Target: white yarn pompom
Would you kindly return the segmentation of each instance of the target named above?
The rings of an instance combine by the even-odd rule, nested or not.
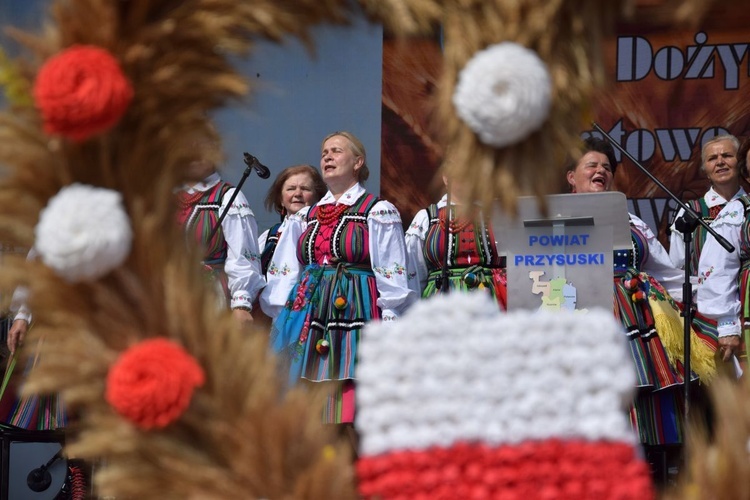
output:
[[[453,103],[459,116],[478,136],[483,143],[496,147],[504,147],[520,141],[539,128],[547,118],[551,102],[551,79],[545,64],[534,51],[512,42],[502,42],[477,53],[467,63],[460,73],[453,97]]]
[[[44,263],[70,282],[77,282],[94,280],[106,274],[121,264],[131,251],[132,233],[129,218],[123,206],[121,194],[117,191],[80,184],[73,184],[63,188],[51,199],[41,213],[35,232],[36,239],[35,246]]]

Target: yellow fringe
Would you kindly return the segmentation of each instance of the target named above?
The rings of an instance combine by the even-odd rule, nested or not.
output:
[[[3,92],[6,100],[11,107],[29,107],[33,106],[33,100],[31,96],[31,84],[23,75],[20,68],[11,60],[5,52],[0,46],[0,88]]]
[[[653,313],[655,326],[659,337],[668,355],[670,364],[676,368],[676,361],[683,359],[684,355],[684,320],[674,308],[664,301],[648,299]],[[695,330],[691,327],[691,370],[697,374],[704,383],[710,382],[716,374],[715,352],[697,336]]]

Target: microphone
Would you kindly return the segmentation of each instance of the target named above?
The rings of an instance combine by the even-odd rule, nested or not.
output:
[[[258,176],[263,179],[268,179],[270,176],[270,169],[264,165],[255,157],[247,152],[244,152],[244,161],[247,166],[251,168],[255,169]]]
[[[31,471],[27,476],[27,485],[33,492],[42,492],[49,488],[52,482],[52,476],[48,469],[56,461],[62,457],[62,449],[60,449],[47,463]]]
[[[222,222],[227,214],[242,186],[252,170],[254,169],[259,177],[263,179],[268,179],[270,176],[270,169],[259,162],[257,158],[247,152],[244,152],[244,162],[247,166],[239,182],[225,207],[224,211],[219,214],[218,220],[211,231],[206,241],[210,241],[216,233]]]

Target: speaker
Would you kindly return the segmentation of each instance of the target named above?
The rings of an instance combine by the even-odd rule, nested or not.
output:
[[[0,425],[0,500],[54,500],[65,497],[62,493],[69,473],[68,462],[62,453],[64,438],[62,431],[31,431],[7,425]]]
[[[7,334],[12,324],[12,318],[3,314],[0,318],[0,341],[2,346],[6,345],[7,341]]]

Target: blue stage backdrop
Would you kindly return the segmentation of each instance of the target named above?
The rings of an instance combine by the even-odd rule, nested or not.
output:
[[[242,151],[250,152],[272,170],[270,180],[263,180],[254,175],[249,178],[243,191],[247,195],[262,230],[278,221],[278,215],[266,212],[262,205],[267,190],[276,174],[287,166],[304,163],[319,167],[321,141],[328,133],[339,130],[348,130],[361,139],[366,149],[371,176],[365,185],[376,194],[380,188],[381,104],[382,81],[382,27],[358,17],[350,26],[319,26],[314,29],[315,55],[311,54],[297,39],[287,39],[283,45],[261,42],[249,58],[238,63],[256,88],[249,100],[222,110],[216,116],[223,137],[227,161],[223,172],[228,181],[237,183],[244,169]]]
[[[246,102],[237,102],[217,113],[216,120],[223,138],[226,161],[222,168],[223,175],[230,182],[237,183],[244,170],[243,151],[250,152],[271,169],[272,174],[270,180],[262,180],[253,174],[242,189],[255,212],[261,232],[278,220],[277,214],[266,212],[262,205],[268,188],[278,172],[293,164],[308,163],[318,168],[321,140],[327,133],[338,130],[348,130],[358,136],[366,147],[371,175],[366,186],[378,194],[380,187],[382,60],[382,27],[359,16],[347,26],[320,25],[313,29],[314,53],[303,46],[298,39],[289,38],[282,44],[259,41],[251,55],[237,64],[254,86],[255,91]],[[10,25],[32,30],[40,29],[49,0],[0,0],[0,26]],[[5,35],[0,35],[0,44],[11,54],[16,52],[12,43]]]

